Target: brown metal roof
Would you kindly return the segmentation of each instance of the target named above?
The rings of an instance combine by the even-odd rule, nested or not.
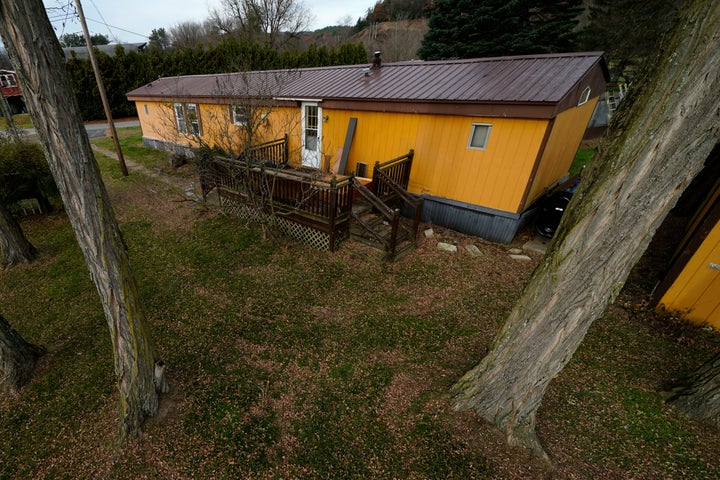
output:
[[[555,54],[440,61],[414,61],[383,64],[380,68],[372,68],[368,65],[359,65],[207,75],[162,78],[127,93],[130,100],[175,99],[194,99],[215,98],[227,101],[239,97],[384,102],[495,103],[556,104],[562,101],[583,82],[589,82],[591,76],[604,83],[607,79],[607,70],[601,52]]]

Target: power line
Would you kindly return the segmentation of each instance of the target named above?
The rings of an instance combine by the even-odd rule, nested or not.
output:
[[[65,32],[66,26],[69,21],[79,21],[77,12],[75,8],[71,3],[72,0],[69,0],[67,3],[63,2],[62,6],[56,7],[51,7],[47,8],[48,17],[53,25],[60,24],[62,28],[61,27],[59,37]],[[120,41],[111,29],[117,30],[137,36],[145,39],[149,39],[148,35],[139,33],[120,27],[108,24],[93,1],[92,3],[102,20],[97,20],[86,16],[86,20],[105,26],[112,37],[113,37],[118,44]]]
[[[105,26],[114,28],[115,29],[141,37],[146,39],[150,38],[146,35],[135,32],[119,27],[111,25],[108,24],[88,17],[86,17],[86,20],[105,25]]]
[[[110,28],[99,9],[95,3],[94,0],[90,0],[93,6],[102,20],[102,22],[106,27],[111,36],[113,37],[116,43],[120,43],[118,38]]]

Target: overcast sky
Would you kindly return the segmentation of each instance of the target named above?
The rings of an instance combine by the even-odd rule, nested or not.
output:
[[[121,42],[132,43],[146,41],[153,29],[163,27],[167,30],[180,23],[188,21],[201,22],[207,18],[209,9],[220,6],[220,0],[80,0],[91,34],[104,34],[113,42]],[[326,26],[342,24],[348,21],[352,25],[375,4],[375,0],[303,0],[315,19],[309,28],[313,30]],[[59,36],[65,33],[81,33],[82,29],[74,13],[74,8],[68,9],[68,5],[74,7],[74,0],[44,0],[49,16]]]

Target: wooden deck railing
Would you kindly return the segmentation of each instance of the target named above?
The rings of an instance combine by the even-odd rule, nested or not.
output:
[[[347,226],[352,208],[352,192],[351,177],[336,177],[326,178],[320,173],[310,173],[290,168],[274,168],[268,163],[249,163],[243,160],[218,157],[212,164],[213,173],[220,195],[252,206],[272,215],[280,215],[287,219],[325,233],[329,236],[331,250],[335,248],[335,239],[339,232]]]
[[[390,227],[390,234],[388,238],[378,231],[371,225],[363,220],[361,216],[351,213],[353,219],[375,238],[378,244],[382,245],[386,254],[386,260],[392,260],[395,254],[397,244],[400,215],[399,209],[393,209],[388,206],[368,188],[353,176],[352,181],[353,187],[367,203],[371,205],[373,209],[384,217]]]
[[[407,154],[393,159],[383,163],[376,162],[373,171],[373,179],[372,181],[373,193],[386,202],[392,203],[393,200],[400,200],[409,206],[412,211],[411,219],[413,219],[411,236],[413,244],[416,242],[422,211],[423,199],[409,194],[407,191],[414,154],[414,150],[411,149]]]
[[[401,156],[382,163],[376,161],[373,171],[373,177],[372,188],[375,195],[383,199],[395,195],[395,187],[388,184],[384,179],[388,178],[392,180],[394,184],[404,190],[408,188],[411,168],[414,155],[414,150],[411,149],[407,154]],[[381,178],[376,178],[376,172],[380,171],[385,175]]]
[[[338,235],[347,231],[352,212],[353,196],[355,192],[370,203],[374,209],[385,217],[392,230],[386,249],[393,255],[398,235],[400,209],[387,206],[388,200],[400,200],[415,210],[411,235],[412,243],[416,239],[423,200],[410,195],[407,190],[414,151],[375,166],[370,190],[362,185],[352,175],[340,177],[288,167],[287,160],[287,136],[281,139],[254,146],[236,158],[214,157],[201,173],[201,177],[209,178],[208,186],[217,187],[220,197],[249,205],[270,215],[279,216],[328,235],[330,248],[334,250],[337,244]],[[382,243],[386,242],[368,228]]]
[[[261,163],[270,166],[280,166],[287,165],[288,161],[288,136],[286,133],[283,138],[278,139],[251,146],[238,156],[239,160],[248,161],[252,164]]]

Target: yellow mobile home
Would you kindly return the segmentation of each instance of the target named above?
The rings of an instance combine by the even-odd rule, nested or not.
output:
[[[682,216],[689,218],[688,225],[684,230],[684,235],[677,247],[675,253],[654,292],[654,303],[668,310],[679,312],[687,319],[700,324],[708,324],[720,330],[720,147],[716,147],[706,162],[705,168],[690,185],[679,201],[675,210],[685,210]],[[672,227],[677,228],[673,222]]]
[[[235,153],[248,141],[243,136],[248,121],[256,122],[251,143],[260,143],[287,135],[290,163],[342,175],[368,176],[374,164],[410,151],[415,152],[406,190],[423,201],[422,220],[500,242],[511,242],[532,204],[566,175],[608,78],[607,68],[600,52],[590,52],[441,61],[416,61],[382,64],[378,53],[371,65],[360,65],[163,78],[129,92],[128,98],[136,104],[146,144],[182,152],[202,143],[219,146]],[[248,118],[250,110],[263,112],[261,117]]]

